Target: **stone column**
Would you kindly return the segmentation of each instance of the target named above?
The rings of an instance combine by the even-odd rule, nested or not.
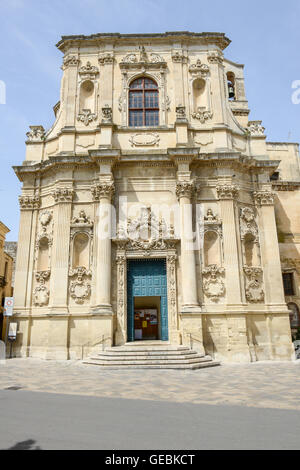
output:
[[[238,233],[236,211],[236,200],[239,194],[239,189],[236,185],[222,184],[217,186],[217,192],[220,203],[221,215],[223,227],[224,264],[226,279],[226,290],[227,304],[225,313],[227,312],[226,318],[227,332],[227,347],[226,356],[233,362],[251,362],[251,357],[248,344],[246,316],[243,310],[242,289],[243,282],[239,252]]]
[[[96,278],[95,287],[96,291],[95,296],[96,307],[93,308],[93,313],[100,313],[98,314],[112,313],[111,298],[111,250],[112,228],[112,200],[115,189],[113,181],[97,183],[92,190],[92,193],[95,201],[99,201],[98,213],[96,219],[96,251],[97,255],[96,268]]]
[[[261,250],[262,264],[264,272],[265,296],[265,303],[268,305],[272,305],[272,309],[278,307],[282,311],[283,306],[285,309],[285,299],[283,287],[282,274],[277,231],[274,207],[274,192],[266,190],[264,191],[258,191],[254,193],[254,198],[258,213],[259,219]]]
[[[19,198],[21,211],[20,220],[20,227],[18,241],[18,248],[16,264],[14,299],[15,305],[14,310],[22,313],[25,308],[30,309],[30,304],[26,304],[28,283],[29,277],[32,276],[28,269],[30,262],[30,251],[32,245],[35,242],[34,237],[35,234],[33,230],[34,213],[40,206],[40,198],[37,196],[22,196]]]
[[[72,188],[57,188],[52,192],[56,205],[54,215],[54,238],[52,252],[51,272],[50,291],[50,305],[52,313],[63,314],[69,313],[67,305],[68,301],[68,283],[69,261],[70,237],[70,229],[73,195],[74,193]]]
[[[235,202],[239,193],[239,188],[233,185],[217,185],[217,192],[220,203],[221,216],[223,224],[223,235],[224,257],[224,265],[226,276],[226,289],[227,305],[229,309],[234,309],[237,305],[240,310],[242,302],[242,284],[240,267],[239,250],[237,235],[237,223],[235,213]]]
[[[195,251],[193,240],[192,213],[192,201],[191,201],[194,189],[194,183],[191,181],[177,181],[176,193],[179,201],[180,209],[180,224],[181,246],[181,263],[182,285],[182,290],[183,302],[182,311],[189,312],[196,309],[199,312],[200,307],[198,302],[196,268]]]

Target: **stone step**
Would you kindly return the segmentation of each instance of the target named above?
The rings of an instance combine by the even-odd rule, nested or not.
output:
[[[129,357],[133,356],[148,357],[167,356],[171,358],[174,357],[181,357],[194,356],[196,355],[200,357],[204,357],[204,355],[191,350],[183,351],[166,351],[162,350],[150,351],[142,351],[138,350],[134,351],[109,351],[106,350],[96,355],[98,356],[102,356],[114,358],[115,357]]]
[[[114,347],[108,348],[103,351],[96,354],[83,362],[84,364],[95,365],[99,366],[105,369],[196,369],[208,367],[214,367],[220,365],[220,363],[213,361],[211,357],[197,352],[185,346],[172,346],[166,343],[155,341],[152,345],[147,342],[143,342],[147,344],[134,343],[130,343],[124,346]]]
[[[195,353],[194,354],[178,355],[156,354],[152,355],[146,354],[133,354],[133,353],[121,355],[120,354],[116,355],[112,355],[98,354],[90,357],[91,360],[116,361],[114,360],[130,361],[134,360],[139,361],[163,360],[168,361],[174,360],[181,361],[203,359],[210,360],[210,357],[206,357],[203,355]]]
[[[129,352],[138,352],[136,351],[145,352],[159,351],[166,352],[170,352],[175,351],[173,352],[184,351],[191,351],[190,348],[183,346],[166,346],[160,345],[146,346],[142,345],[144,346],[124,346],[107,348],[102,352],[106,352],[115,353],[120,352],[124,353]]]
[[[212,362],[211,357],[205,357],[182,359],[171,359],[167,358],[157,359],[150,359],[140,358],[134,359],[130,358],[124,359],[125,358],[119,359],[115,358],[115,359],[105,359],[96,357],[98,358],[91,358],[83,363],[92,363],[90,362],[96,363],[100,365],[136,365],[140,364],[147,365],[147,364],[152,365],[180,364],[192,364],[197,363]]]
[[[210,361],[208,362],[199,363],[193,364],[169,364],[157,365],[159,364],[154,365],[146,363],[147,364],[139,364],[131,365],[127,364],[123,365],[112,365],[110,364],[101,366],[103,369],[112,370],[127,370],[132,369],[130,370],[145,369],[159,369],[164,370],[168,369],[181,370],[193,370],[220,366],[220,362]],[[101,364],[90,362],[85,362],[86,364],[99,366]]]

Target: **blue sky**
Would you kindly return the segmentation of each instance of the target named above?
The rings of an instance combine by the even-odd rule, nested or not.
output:
[[[251,110],[250,118],[263,120],[269,140],[300,142],[300,129],[299,125],[300,105],[291,104],[292,82],[300,79],[300,0],[288,0],[284,2],[264,0],[247,2],[240,0],[205,0],[50,0],[0,0],[1,31],[0,36],[0,80],[6,83],[6,104],[0,104],[0,160],[1,164],[0,181],[0,218],[11,230],[7,240],[17,240],[19,217],[18,196],[22,187],[10,166],[22,163],[25,158],[25,136],[29,125],[41,124],[47,129],[52,125],[54,117],[52,107],[59,100],[62,54],[54,47],[62,35],[107,32],[135,33],[186,30],[198,32],[209,31],[224,32],[233,41],[225,53],[229,59],[245,64],[246,91]]]

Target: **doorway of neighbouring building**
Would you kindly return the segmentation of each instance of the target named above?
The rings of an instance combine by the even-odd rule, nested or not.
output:
[[[167,286],[166,263],[166,259],[147,259],[145,260],[129,260],[127,266],[127,336],[129,342],[145,340],[157,340],[168,341],[168,319],[167,296]]]

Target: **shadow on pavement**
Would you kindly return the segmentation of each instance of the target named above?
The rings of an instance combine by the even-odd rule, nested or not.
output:
[[[28,440],[20,442],[16,443],[13,447],[5,450],[42,450],[39,446],[35,446],[36,442],[35,440]]]

